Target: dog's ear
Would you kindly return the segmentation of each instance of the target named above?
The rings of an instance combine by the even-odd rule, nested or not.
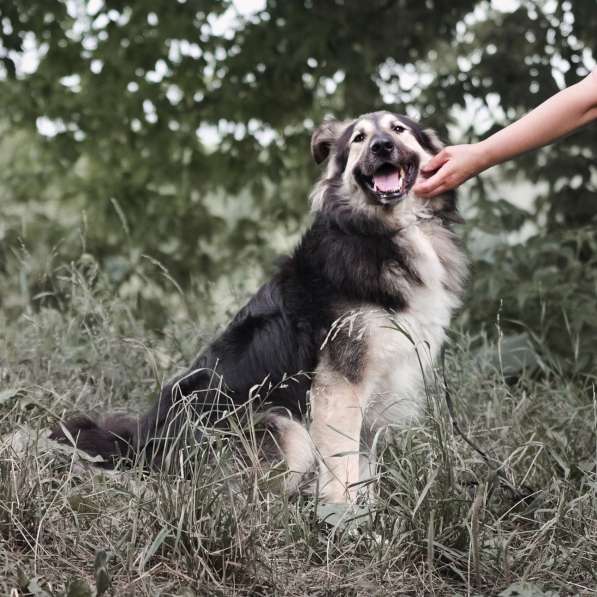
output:
[[[329,155],[331,148],[338,138],[347,123],[336,120],[325,120],[313,133],[311,139],[311,152],[314,160],[317,164],[321,164]]]
[[[455,190],[451,190],[445,192],[429,201],[432,212],[439,217],[447,224],[452,223],[463,223],[464,219],[460,215],[457,209],[457,194]],[[424,141],[423,146],[425,149],[434,155],[438,154],[445,145],[440,139],[435,130],[427,128],[422,131],[422,136]]]
[[[430,128],[427,128],[422,131],[423,145],[424,149],[425,149],[434,155],[440,152],[444,147],[444,143],[440,139],[436,131]]]

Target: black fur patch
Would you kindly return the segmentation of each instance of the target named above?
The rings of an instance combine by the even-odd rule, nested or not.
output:
[[[350,148],[349,141],[353,133],[355,124],[353,123],[345,129],[336,142],[336,154],[335,158],[337,167],[340,172],[344,172],[347,162]]]
[[[329,365],[340,374],[353,384],[359,384],[362,380],[365,367],[365,362],[367,351],[367,337],[361,337],[362,327],[363,323],[360,321],[362,316],[356,315],[353,327],[348,321],[338,322],[338,329],[331,332],[326,344],[325,349],[329,359]]]
[[[104,457],[104,462],[97,462],[98,466],[108,468],[112,467],[116,459],[129,456],[134,452],[131,430],[134,424],[130,418],[113,416],[105,422],[105,426],[101,426],[85,415],[80,415],[70,419],[63,426],[72,437],[70,439],[62,427],[58,424],[52,431],[49,438],[63,444],[72,445],[71,439],[75,441],[76,447],[93,456],[100,456]]]

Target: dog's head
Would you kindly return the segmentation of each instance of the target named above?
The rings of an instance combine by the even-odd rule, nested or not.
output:
[[[407,224],[409,219],[425,213],[445,217],[450,213],[455,213],[455,201],[453,192],[429,201],[413,197],[412,188],[419,175],[420,168],[443,147],[434,132],[421,126],[405,116],[383,111],[364,115],[352,121],[325,121],[313,134],[311,144],[312,155],[318,164],[328,160],[326,172],[315,188],[312,197],[313,209],[331,212],[340,207],[356,214],[381,221],[387,226],[393,227]]]

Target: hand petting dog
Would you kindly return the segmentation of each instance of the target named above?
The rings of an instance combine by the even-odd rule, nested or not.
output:
[[[597,68],[581,81],[559,92],[517,121],[479,143],[446,147],[421,168],[420,173],[422,177],[412,191],[421,198],[432,198],[457,187],[470,178],[493,166],[507,161],[524,153],[552,143],[583,126],[597,119]]]

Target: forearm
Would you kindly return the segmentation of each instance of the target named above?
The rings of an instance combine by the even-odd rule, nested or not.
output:
[[[597,69],[578,83],[567,88],[558,93],[517,121],[478,144],[478,149],[483,153],[483,170],[526,152],[546,145],[562,137],[597,118]]]
[[[562,137],[597,118],[597,69],[578,83],[560,92],[514,123],[481,142],[477,143],[446,147],[421,168],[421,179],[414,188],[416,195],[425,198],[430,198],[458,186],[468,179],[493,166],[526,152],[548,144]]]

